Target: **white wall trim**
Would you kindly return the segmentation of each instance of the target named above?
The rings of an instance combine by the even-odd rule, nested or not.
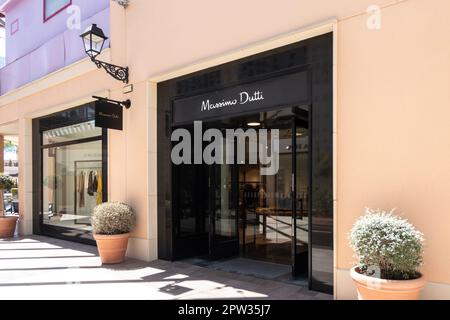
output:
[[[35,80],[5,94],[0,97],[0,109],[4,106],[26,97],[50,88],[57,85],[81,76],[85,74],[97,70],[96,66],[89,58],[85,58],[70,65],[62,68],[41,78]],[[111,49],[110,48],[103,50],[101,57],[102,60],[108,62],[111,60]]]
[[[337,292],[338,284],[336,272],[338,264],[338,248],[337,243],[338,221],[339,217],[338,212],[338,130],[338,60],[338,24],[337,22],[333,24],[333,265],[333,273],[334,279],[333,283],[334,289],[334,297],[337,298]]]
[[[103,90],[101,91],[93,92],[92,94],[85,96],[63,103],[61,103],[31,112],[23,114],[22,117],[29,118],[33,119],[45,116],[51,114],[63,111],[80,106],[87,103],[91,102],[96,100],[91,96],[98,96],[108,98],[110,97],[110,90]]]
[[[450,300],[450,284],[441,283],[429,282],[428,282],[423,291],[421,297],[422,300]]]
[[[155,245],[156,240],[150,239],[134,238],[130,238],[126,255],[131,258],[147,262],[152,262],[150,261],[156,260],[153,253]]]
[[[335,268],[335,272],[334,272],[337,285],[335,289],[335,294],[334,296],[336,300],[357,300],[358,298],[355,285],[354,285],[353,281],[350,276],[350,269],[343,269]]]
[[[33,137],[32,130],[32,120],[28,118],[21,118],[19,121],[19,131],[18,135],[19,139],[19,152],[18,156],[20,170],[19,171],[19,196],[20,200],[19,205],[20,217],[18,225],[18,230],[20,235],[25,236],[31,235],[33,232],[33,180],[32,173],[33,169],[32,144]]]
[[[147,114],[147,167],[147,185],[148,189],[147,196],[147,224],[146,228],[147,232],[147,236],[151,242],[149,249],[150,260],[154,260],[158,259],[158,216],[157,212],[158,208],[157,192],[158,188],[158,179],[152,179],[157,173],[157,169],[151,166],[157,166],[156,159],[157,162],[157,143],[154,139],[157,134],[157,84],[153,82],[148,82],[146,90],[147,94],[146,98],[148,103]],[[154,144],[151,148],[150,143]],[[152,116],[155,117],[153,120]]]

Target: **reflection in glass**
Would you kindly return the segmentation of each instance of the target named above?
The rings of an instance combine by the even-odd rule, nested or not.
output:
[[[213,210],[215,210],[214,217],[214,233],[215,241],[220,242],[234,239],[237,235],[236,226],[236,208],[233,193],[232,176],[233,172],[232,165],[223,164],[211,167],[213,168],[215,176],[214,178],[215,182],[213,187],[215,193]]]
[[[59,143],[64,143],[72,141],[77,140],[95,137],[100,137],[102,134],[102,129],[95,126],[95,121],[89,121],[69,126],[48,130],[43,132],[43,145],[49,145]]]
[[[291,188],[292,166],[292,130],[288,129],[280,129],[280,156],[279,160],[280,168],[276,175],[268,176],[260,175],[260,165],[240,165],[240,217],[241,243],[244,255],[249,258],[290,265],[291,261],[292,215],[292,197]],[[270,146],[268,146],[270,154]]]
[[[43,151],[43,208],[43,221],[44,225],[56,226],[89,231],[91,230],[91,223],[92,209],[97,205],[103,202],[102,152],[102,143],[100,140],[92,142],[45,149]]]
[[[309,127],[308,122],[309,112],[303,109],[303,119],[300,115],[296,122],[295,137],[296,141],[296,185],[295,190],[296,194],[295,231],[295,264],[294,275],[308,275],[309,271],[309,248],[310,236],[309,229],[310,217],[309,210],[310,204],[309,200],[310,174],[309,135]]]

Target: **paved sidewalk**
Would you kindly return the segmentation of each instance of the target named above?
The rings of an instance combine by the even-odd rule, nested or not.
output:
[[[287,299],[291,300],[312,299],[333,299],[329,295],[309,291],[299,286],[211,269],[180,262],[157,261],[149,263],[129,259],[123,264],[115,266],[102,266],[95,247],[88,246],[39,236],[0,240],[0,300],[17,299],[43,299],[47,300],[72,299],[137,299],[141,300],[198,299]]]

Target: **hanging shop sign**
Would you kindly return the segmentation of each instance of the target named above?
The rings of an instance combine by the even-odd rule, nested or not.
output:
[[[231,115],[253,111],[257,111],[274,107],[280,108],[286,106],[302,105],[309,104],[310,98],[310,82],[309,71],[296,73],[233,87],[205,94],[177,100],[173,101],[173,123],[181,123],[212,118],[227,117]]]
[[[95,126],[97,127],[118,130],[123,130],[123,107],[117,104],[108,102],[108,101],[99,100],[95,102]]]
[[[97,127],[118,130],[123,130],[123,108],[130,109],[132,104],[130,100],[120,101],[113,100],[103,97],[93,96],[94,99],[96,99],[95,104],[95,126]]]

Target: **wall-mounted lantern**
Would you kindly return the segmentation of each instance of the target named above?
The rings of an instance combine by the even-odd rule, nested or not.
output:
[[[85,32],[80,36],[83,40],[85,51],[86,53],[97,66],[99,69],[103,67],[106,71],[109,74],[116,79],[125,83],[129,82],[129,67],[122,67],[104,62],[96,59],[96,58],[102,51],[105,43],[108,38],[105,35],[102,29],[95,24],[93,24],[85,30]]]
[[[117,2],[117,3],[125,8],[127,8],[129,4],[129,0],[112,0],[116,2]]]

